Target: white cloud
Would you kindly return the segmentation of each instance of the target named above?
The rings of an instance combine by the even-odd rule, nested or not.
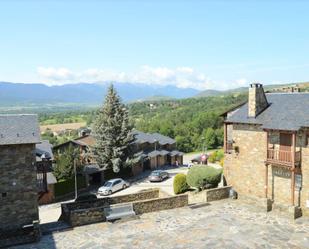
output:
[[[241,87],[248,86],[249,83],[247,79],[244,78],[236,80],[236,85],[237,87]]]
[[[63,80],[72,79],[72,78],[74,75],[69,69],[65,68],[61,68],[45,67],[38,67],[37,71],[38,73],[41,77],[53,80]]]
[[[37,72],[40,78],[43,82],[51,85],[78,82],[124,82],[149,84],[164,85],[173,85],[184,88],[190,87],[191,88],[195,88],[201,90],[213,87],[209,78],[204,73],[196,72],[193,68],[187,67],[167,68],[169,67],[152,67],[148,65],[145,65],[130,73],[111,69],[90,68],[80,72],[73,72],[72,70],[65,68],[43,67],[38,67]]]
[[[162,85],[174,85],[181,88],[194,88],[199,90],[212,89],[225,89],[244,86],[247,86],[249,82],[247,79],[243,78],[232,80],[228,82],[224,81],[216,81],[212,79],[204,73],[196,70],[190,67],[178,67],[174,68],[162,67],[152,67],[148,65],[144,65],[134,71],[127,72],[104,68],[103,69],[97,68],[89,68],[85,70],[76,72],[66,68],[42,67],[36,68],[41,81],[50,85],[80,82],[104,82],[135,83]]]

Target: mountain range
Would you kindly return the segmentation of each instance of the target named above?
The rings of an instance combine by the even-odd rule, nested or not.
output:
[[[22,83],[0,82],[0,109],[2,108],[19,106],[20,107],[35,106],[36,108],[42,106],[47,107],[58,106],[84,106],[96,106],[102,103],[107,91],[109,84],[105,83],[81,83],[52,86],[48,86],[40,83],[26,84]],[[243,87],[222,91],[208,89],[210,90],[201,91],[191,88],[181,88],[171,85],[157,86],[159,85],[149,84],[119,83],[113,83],[122,100],[126,103],[140,101],[155,101],[173,99],[178,99],[194,97],[200,97],[217,96],[231,94],[237,94],[246,92],[248,88],[247,87]],[[297,86],[307,91],[309,90],[309,82],[298,83],[279,85],[265,85],[264,87],[266,91],[286,87],[297,84]]]
[[[110,84],[81,83],[60,85],[54,86],[49,86],[37,83],[33,84],[29,84],[4,82],[0,82],[0,105],[16,105],[39,104],[79,103],[80,104],[94,105],[102,103],[104,97]],[[200,91],[190,88],[180,88],[171,85],[161,86],[146,84],[120,83],[113,83],[116,89],[123,101],[128,102],[150,99],[175,98],[185,98],[192,97],[198,94]]]

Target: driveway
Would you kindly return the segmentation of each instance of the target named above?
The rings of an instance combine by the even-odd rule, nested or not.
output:
[[[146,249],[150,248],[180,249],[225,248],[281,248],[309,248],[309,218],[300,218],[294,222],[287,218],[277,216],[274,212],[267,213],[252,205],[244,203],[239,200],[227,200],[218,201],[202,207],[193,209],[189,207],[180,208],[145,214],[137,217],[137,219],[123,222],[109,223],[100,223],[78,227],[71,230],[55,233],[43,236],[39,243],[17,247],[18,249],[37,248],[52,249],[57,248],[61,249],[80,248],[87,248],[91,249],[100,248],[111,248],[116,249],[131,248]]]
[[[170,177],[167,179],[161,182],[149,182],[148,177],[151,172],[152,171],[148,171],[144,172],[135,179],[133,178],[131,181],[131,186],[128,188],[124,190],[115,193],[110,196],[112,196],[128,194],[135,193],[145,189],[154,188],[160,188],[160,190],[168,194],[169,195],[174,195],[173,187],[173,183],[175,175],[179,173],[183,173],[186,174],[189,168],[185,167],[163,167],[159,169],[162,169],[168,172]]]

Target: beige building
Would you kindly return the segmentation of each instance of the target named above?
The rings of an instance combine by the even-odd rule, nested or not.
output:
[[[231,184],[237,192],[239,197],[253,197],[267,205],[267,210],[275,209],[286,210],[296,216],[302,214],[309,214],[309,146],[308,142],[309,134],[309,94],[296,92],[290,93],[264,93],[262,84],[250,84],[248,102],[237,107],[225,113],[224,132],[225,130],[224,141],[225,157],[224,174],[227,184]]]

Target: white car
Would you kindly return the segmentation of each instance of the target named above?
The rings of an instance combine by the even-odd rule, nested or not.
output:
[[[120,178],[115,178],[117,179],[112,179],[107,181],[103,186],[98,189],[98,194],[101,195],[109,195],[113,193],[122,189],[123,189],[127,188],[130,184],[122,179]]]

